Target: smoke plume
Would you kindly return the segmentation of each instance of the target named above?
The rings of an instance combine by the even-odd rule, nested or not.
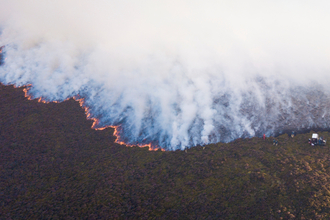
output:
[[[226,142],[242,137],[260,136],[265,132],[268,136],[291,129],[329,128],[330,114],[330,93],[329,86],[330,56],[329,1],[291,0],[266,1],[256,0],[247,1],[179,0],[156,1],[148,0],[135,1],[131,0],[0,0],[0,46],[5,45],[3,50],[4,62],[0,69],[0,82],[20,86],[31,84],[29,94],[35,98],[43,97],[46,101],[60,101],[76,96],[83,97],[92,117],[99,118],[98,128],[110,125],[119,126],[121,140],[131,144],[154,144],[168,150],[173,150],[216,142]]]

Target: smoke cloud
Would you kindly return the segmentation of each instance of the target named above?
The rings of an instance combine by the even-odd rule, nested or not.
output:
[[[84,98],[92,116],[99,119],[98,127],[110,125],[120,126],[121,140],[131,144],[153,144],[169,150],[173,150],[221,141],[226,142],[242,137],[260,136],[264,133],[271,135],[290,129],[329,128],[330,108],[330,56],[329,1],[289,0],[268,1],[254,0],[249,1],[177,0],[158,1],[146,0],[137,1],[129,0],[0,0],[0,46],[5,45],[4,52],[5,62],[0,68],[0,82],[20,86],[32,84],[29,94],[35,98],[42,97],[48,101],[61,101],[77,95]]]

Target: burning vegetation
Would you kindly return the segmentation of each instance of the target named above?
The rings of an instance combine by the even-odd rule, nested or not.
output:
[[[78,95],[73,97],[75,101],[79,102],[80,107],[84,109],[87,119],[93,121],[91,128],[97,130],[103,130],[110,127],[114,129],[114,133],[112,134],[117,137],[116,138],[115,142],[121,145],[124,145],[129,147],[138,146],[144,148],[142,147],[147,147],[151,151],[156,151],[159,149],[163,151],[165,151],[165,149],[163,149],[155,145],[150,144],[152,143],[146,144],[138,144],[134,145],[126,143],[120,139],[120,126],[108,126],[100,127],[99,125],[99,121],[98,119],[91,116],[88,106],[86,106],[84,102],[84,98],[83,98]],[[29,100],[33,100],[32,96],[28,94],[28,92],[32,85],[28,84],[27,86],[24,86],[23,91],[25,95],[24,96]],[[39,102],[47,104],[48,102],[44,99],[41,97],[36,100]],[[57,101],[52,101],[52,103],[60,103]],[[71,98],[64,100],[65,101],[69,100]]]

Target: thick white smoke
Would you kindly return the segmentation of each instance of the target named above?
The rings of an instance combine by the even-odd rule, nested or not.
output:
[[[6,60],[0,68],[0,83],[20,85],[33,84],[30,93],[35,98],[42,97],[49,101],[62,100],[77,95],[83,96],[93,116],[100,119],[99,126],[121,125],[121,138],[128,143],[152,143],[171,150],[219,141],[230,141],[236,138],[265,134],[270,135],[289,129],[301,129],[314,127],[329,128],[329,97],[330,56],[329,1],[290,0],[286,1],[236,0],[232,1],[194,0],[141,1],[125,0],[0,0],[0,46],[5,45],[4,53]]]

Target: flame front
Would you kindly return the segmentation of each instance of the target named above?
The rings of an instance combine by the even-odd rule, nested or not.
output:
[[[148,147],[149,151],[156,151],[160,149],[161,151],[165,151],[165,149],[159,147],[151,144],[152,143],[146,144],[139,144],[133,145],[125,142],[121,140],[120,136],[119,127],[121,126],[112,126],[96,127],[99,125],[99,121],[97,118],[91,117],[91,114],[88,107],[84,104],[84,98],[82,98],[78,95],[77,95],[73,97],[74,100],[79,102],[79,105],[84,109],[86,116],[87,119],[93,121],[91,128],[97,130],[103,130],[110,127],[114,129],[114,133],[112,134],[117,137],[116,138],[115,143],[129,147],[132,147],[137,146],[142,148],[144,147]],[[29,89],[32,87],[32,84],[27,84],[29,85],[24,86],[23,91],[25,95],[25,97],[29,100],[33,100],[32,96],[28,94]],[[38,102],[45,103],[45,104],[50,103],[41,97],[37,99]],[[51,101],[54,103],[59,103],[59,101]],[[70,99],[71,98],[68,98],[63,101],[66,101]],[[13,86],[16,88],[20,88],[21,87]]]

